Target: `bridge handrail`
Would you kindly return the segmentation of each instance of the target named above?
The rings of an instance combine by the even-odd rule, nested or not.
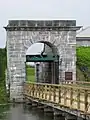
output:
[[[67,81],[60,81],[60,83],[64,83],[69,84],[70,83],[75,84],[79,83],[84,84],[90,84],[90,82],[84,81],[73,81],[69,80]],[[41,84],[45,84],[43,83],[38,83]],[[27,82],[29,81],[24,81]]]
[[[65,107],[69,107],[71,109],[76,109],[82,112],[84,113],[82,114],[90,114],[90,88],[76,87],[78,86],[73,87],[75,86],[56,84],[38,83],[26,83],[28,82],[24,83],[24,94],[30,97],[30,96],[34,98],[37,98],[41,100],[45,100],[49,102],[53,102],[54,103],[59,105],[57,106],[63,105]]]
[[[90,82],[86,81],[73,81],[69,80],[67,81],[59,81],[62,83],[70,84],[68,83],[77,84],[79,83],[84,84],[90,84]]]
[[[31,84],[42,85],[51,86],[55,87],[53,86],[58,87],[63,87],[76,89],[87,90],[88,90],[89,92],[90,88],[85,87],[81,86],[71,86],[70,84],[66,85],[68,84],[54,84],[42,83],[29,82],[24,82],[24,84]]]

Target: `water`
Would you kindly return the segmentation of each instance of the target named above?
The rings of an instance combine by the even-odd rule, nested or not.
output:
[[[53,120],[53,117],[51,116],[46,115],[42,112],[37,109],[34,109],[29,106],[28,106],[21,104],[17,104],[15,105],[9,105],[5,106],[4,104],[4,106],[0,106],[0,120]],[[61,118],[60,120],[62,120]]]

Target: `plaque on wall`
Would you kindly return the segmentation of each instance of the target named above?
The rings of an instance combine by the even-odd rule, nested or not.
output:
[[[72,72],[65,72],[65,80],[72,80]]]

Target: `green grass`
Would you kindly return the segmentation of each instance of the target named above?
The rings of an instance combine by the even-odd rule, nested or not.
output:
[[[76,62],[77,66],[77,80],[84,81],[90,81],[90,47],[78,47],[76,50],[77,60],[77,64]]]
[[[90,47],[78,47],[77,50],[77,65],[82,66],[90,67]]]
[[[26,67],[27,80],[29,82],[35,82],[35,68],[33,68],[29,66]]]

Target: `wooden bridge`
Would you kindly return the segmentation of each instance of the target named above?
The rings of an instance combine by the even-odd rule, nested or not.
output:
[[[62,83],[58,85],[59,84],[48,84],[44,83],[46,84],[40,83],[24,83],[24,94],[25,98],[27,98],[29,100],[35,101],[52,107],[61,111],[63,111],[71,114],[72,115],[80,117],[86,120],[90,120],[90,89],[89,85],[90,83],[78,82],[73,83],[72,81],[72,83],[68,81],[69,82],[62,82]]]

